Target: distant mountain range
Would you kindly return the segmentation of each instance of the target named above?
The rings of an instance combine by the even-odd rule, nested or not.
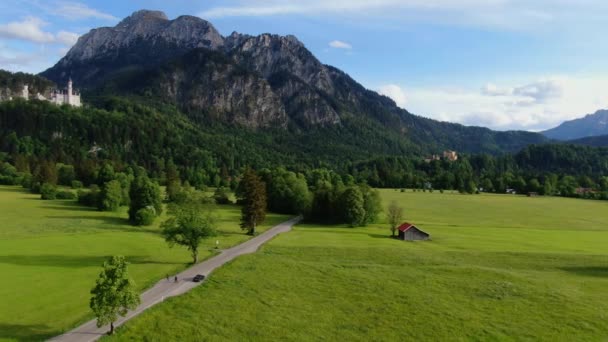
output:
[[[159,103],[175,106],[199,125],[222,124],[244,129],[289,131],[299,144],[313,136],[327,136],[326,145],[368,146],[374,154],[419,154],[449,149],[465,152],[499,153],[518,150],[530,144],[548,142],[542,134],[520,131],[498,132],[485,128],[441,122],[418,116],[398,107],[393,100],[366,89],[341,70],[321,63],[296,37],[265,34],[254,36],[236,33],[224,37],[209,22],[193,16],[182,16],[170,21],[163,12],[142,10],[134,13],[116,26],[95,29],[79,38],[78,42],[56,65],[41,74],[46,78],[63,85],[70,76],[77,87],[83,89],[84,100],[102,94],[139,99],[148,105]]]
[[[600,110],[592,114],[590,114],[582,118],[569,121],[567,121],[556,127],[542,132],[547,138],[558,140],[575,140],[588,137],[593,137],[597,136],[608,135],[608,110]],[[582,139],[581,141],[591,141],[595,140],[598,144],[606,138],[601,139]],[[608,146],[608,144],[604,144],[603,146]]]
[[[590,146],[599,147],[608,147],[608,135],[603,135],[599,136],[593,136],[576,139],[567,141],[569,143],[573,144]]]

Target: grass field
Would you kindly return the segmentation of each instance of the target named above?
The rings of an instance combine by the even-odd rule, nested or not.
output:
[[[431,234],[432,242],[405,242],[387,238],[389,231],[384,224],[357,229],[301,225],[291,232],[277,237],[256,254],[242,257],[215,272],[202,286],[181,297],[173,298],[143,314],[119,329],[119,334],[108,340],[184,341],[307,340],[379,341],[428,340],[432,341],[487,340],[606,341],[608,334],[608,203],[558,198],[531,198],[511,196],[406,193],[384,190],[382,194],[386,205],[392,199],[398,200],[406,209],[407,219]]]
[[[125,255],[131,264],[130,273],[141,291],[167,274],[171,274],[186,267],[191,258],[186,250],[177,246],[170,250],[158,233],[158,225],[143,228],[128,226],[126,208],[116,213],[99,212],[93,209],[79,206],[72,201],[41,201],[38,195],[32,195],[17,187],[0,186],[0,284],[0,340],[41,340],[58,334],[93,316],[88,308],[89,294],[101,269],[101,264],[110,255]],[[230,246],[248,239],[238,227],[240,209],[235,206],[221,206],[214,211],[221,234],[218,238],[221,247]],[[216,238],[205,242],[200,257],[205,258],[214,253],[213,248]],[[262,230],[287,219],[281,215],[270,215]]]

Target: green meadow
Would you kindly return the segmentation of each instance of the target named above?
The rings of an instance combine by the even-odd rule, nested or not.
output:
[[[216,271],[202,286],[183,296],[170,299],[144,313],[120,328],[117,335],[106,339],[121,341],[141,340],[152,341],[253,341],[257,340],[428,341],[491,340],[604,341],[608,338],[608,204],[604,202],[560,198],[526,197],[502,195],[471,195],[401,192],[383,190],[384,205],[395,199],[406,209],[406,219],[431,234],[432,241],[406,242],[388,238],[389,228],[382,223],[363,228],[304,224],[274,239],[257,253],[242,257]]]
[[[131,262],[130,273],[141,291],[150,286],[168,274],[172,274],[185,268],[192,258],[184,248],[176,247],[170,249],[160,235],[158,226],[164,217],[158,220],[154,226],[143,228],[130,226],[127,221],[126,207],[117,213],[100,212],[90,208],[79,206],[73,201],[43,201],[39,199],[40,195],[33,195],[18,187],[0,186],[0,340],[17,341],[42,340],[59,334],[93,317],[88,307],[91,290],[105,259],[112,255],[124,255]],[[240,209],[234,206],[222,206],[215,208],[214,213],[220,234],[218,238],[221,249],[249,239],[239,228]],[[205,258],[214,254],[215,239],[204,242],[200,257]],[[289,218],[281,215],[270,215],[261,231]]]

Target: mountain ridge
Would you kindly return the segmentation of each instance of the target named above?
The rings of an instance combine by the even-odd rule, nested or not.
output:
[[[596,112],[577,119],[566,121],[554,128],[541,132],[544,135],[551,139],[564,140],[574,140],[589,137],[608,135],[608,110],[598,110]]]
[[[495,132],[488,129],[441,122],[415,115],[396,106],[393,100],[365,88],[340,69],[321,63],[294,35],[282,36],[266,33],[255,36],[233,32],[228,37],[221,36],[211,23],[197,17],[183,16],[170,20],[162,12],[141,10],[126,18],[113,28],[94,29],[80,38],[77,44],[54,66],[40,74],[60,84],[71,75],[76,85],[95,93],[160,99],[179,108],[197,122],[219,121],[252,129],[276,128],[289,129],[302,133],[327,126],[349,126],[362,135],[372,132],[379,140],[384,135],[416,145],[425,145],[425,150],[456,149],[460,151],[498,153],[517,150],[529,144],[547,142],[541,134],[519,131]]]

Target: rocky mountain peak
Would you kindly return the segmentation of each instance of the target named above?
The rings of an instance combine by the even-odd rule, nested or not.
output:
[[[122,20],[116,27],[128,27],[136,23],[143,21],[167,21],[169,20],[167,16],[164,12],[160,11],[144,10],[140,10],[135,12],[128,17]]]
[[[216,49],[224,45],[224,39],[210,23],[194,16],[181,16],[174,20],[169,20],[165,13],[158,11],[140,10],[127,17],[114,27],[104,27],[92,30],[80,38],[77,43],[60,63],[67,66],[70,62],[81,62],[91,59],[105,58],[109,56],[116,56],[120,50],[135,44],[139,44],[143,41],[150,45],[171,45],[178,49],[189,49],[202,47]]]

